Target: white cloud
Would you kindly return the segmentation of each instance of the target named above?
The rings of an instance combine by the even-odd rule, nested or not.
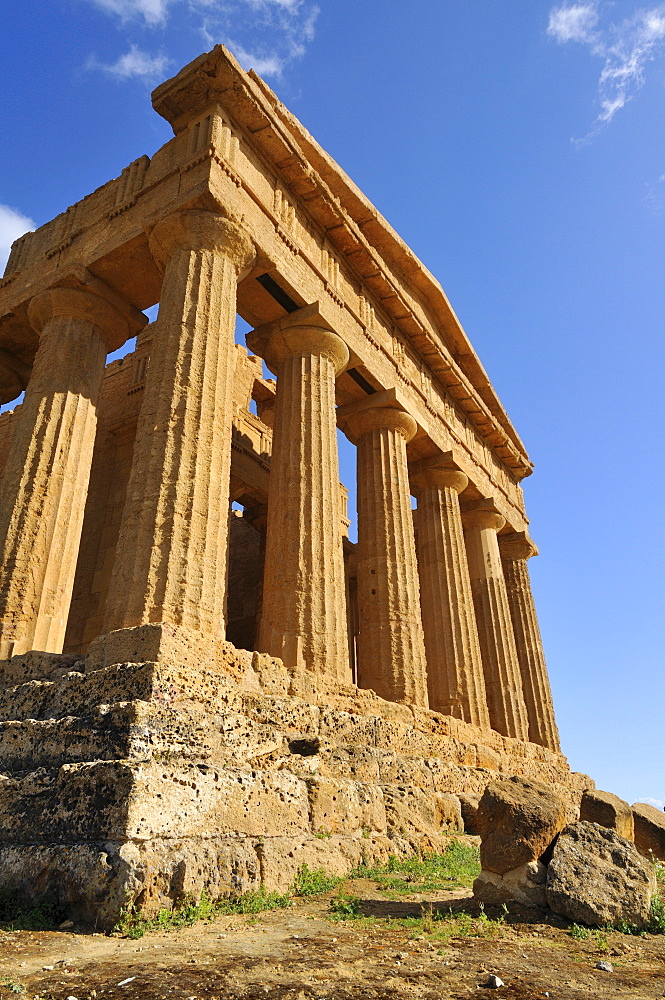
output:
[[[117,16],[124,21],[141,18],[149,25],[154,26],[161,24],[166,21],[172,0],[90,0],[94,5],[106,12]]]
[[[561,44],[569,41],[586,42],[592,41],[598,20],[597,3],[578,3],[559,6],[550,11],[547,32]]]
[[[598,2],[566,3],[551,9],[547,33],[559,43],[574,41],[587,44],[592,54],[602,59],[603,64],[598,83],[598,98],[599,110],[592,135],[601,127],[611,121],[619,110],[632,100],[644,83],[646,66],[665,49],[665,3],[646,9],[638,9],[633,16],[617,23],[611,22],[605,25],[600,24],[600,7]],[[614,5],[607,3],[608,10]]]
[[[640,801],[652,805],[657,808],[661,810],[665,809],[665,803],[663,800],[649,797],[646,797],[638,801]]]
[[[118,58],[115,63],[109,64],[99,62],[93,55],[88,59],[87,68],[92,69],[101,69],[109,75],[121,80],[139,78],[148,81],[161,81],[165,76],[171,61],[165,55],[152,56],[133,44],[128,52]]]
[[[185,30],[198,30],[209,48],[222,41],[232,49],[243,67],[255,69],[262,76],[280,76],[287,65],[302,56],[314,36],[314,27],[319,11],[313,0],[83,0],[111,16],[120,19],[120,28],[134,27],[137,19],[143,22],[142,27],[163,28],[176,22]],[[163,77],[171,61],[165,56],[151,56],[132,43],[131,49],[114,63],[100,63],[94,55],[88,61],[88,68],[100,69],[119,79],[140,78],[156,82]]]
[[[0,204],[0,274],[3,273],[8,259],[12,242],[25,233],[35,229],[35,224],[33,220],[7,205]]]

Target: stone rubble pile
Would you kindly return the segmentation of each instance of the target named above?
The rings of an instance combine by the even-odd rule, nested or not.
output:
[[[515,776],[490,782],[479,802],[475,822],[481,834],[481,873],[474,883],[474,898],[485,905],[502,906],[534,918],[550,911],[582,925],[601,926],[627,924],[643,928],[648,922],[656,884],[652,859],[665,856],[665,815],[641,803],[632,808],[612,794],[589,788],[583,793],[578,815],[570,816],[571,807],[550,787]]]

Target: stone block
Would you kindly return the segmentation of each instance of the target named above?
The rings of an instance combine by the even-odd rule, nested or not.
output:
[[[547,903],[553,911],[578,923],[594,926],[615,926],[622,922],[643,927],[649,919],[651,901],[656,885],[653,867],[638,852],[632,843],[612,830],[595,823],[582,821],[566,827],[558,837],[548,869],[546,888]]]
[[[584,791],[581,801],[579,816],[580,820],[598,824],[614,830],[621,836],[629,840],[634,840],[634,828],[633,815],[630,806],[618,797],[610,793],[599,790],[589,790]]]
[[[533,861],[502,875],[484,869],[473,884],[473,892],[475,900],[486,905],[497,906],[507,905],[512,909],[515,904],[527,910],[547,910],[547,904],[545,887],[547,872],[545,865],[538,861]]]
[[[462,832],[463,828],[459,799],[453,795],[407,787],[383,786],[387,826],[391,836],[397,834],[412,841],[424,836],[435,835],[445,832]]]
[[[487,787],[480,801],[478,815],[481,832],[481,862],[483,869],[503,874],[542,857],[554,838],[564,826],[566,819],[565,805],[549,787],[516,777],[493,781]]]
[[[632,807],[632,813],[634,824],[634,834],[635,844],[640,853],[646,856],[652,856],[665,862],[665,812],[645,803],[634,803]]]
[[[313,833],[350,833],[362,831],[373,831],[382,833],[386,831],[386,811],[384,805],[382,790],[379,786],[322,777],[313,777],[307,780],[310,804],[311,828]]]
[[[466,793],[458,793],[464,827],[464,832],[473,835],[477,835],[481,833],[479,815],[479,806],[481,798],[481,794]]]

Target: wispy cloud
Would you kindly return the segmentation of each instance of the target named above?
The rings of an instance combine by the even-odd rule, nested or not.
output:
[[[100,62],[94,55],[90,56],[87,62],[87,69],[98,69],[120,80],[126,80],[134,78],[142,79],[147,82],[160,81],[165,75],[171,62],[165,55],[152,56],[135,45],[131,45],[130,49],[111,64]]]
[[[604,22],[602,18],[605,8],[609,11],[613,4],[602,5],[599,0],[590,0],[590,2],[564,3],[550,9],[547,32],[558,43],[577,42],[588,46],[592,54],[603,62],[598,82],[598,98],[599,110],[591,135],[608,123],[635,95],[644,84],[647,65],[665,50],[665,2],[649,8],[640,8],[630,17],[618,22]]]
[[[130,21],[138,18],[144,20],[146,24],[153,26],[164,23],[173,0],[90,0],[94,5],[107,13],[115,15],[123,21]]]
[[[212,46],[220,42],[227,43],[245,69],[253,68],[262,76],[280,76],[288,64],[301,57],[314,36],[315,24],[319,11],[313,0],[85,0],[118,21],[121,28],[130,31],[171,27],[175,24],[189,30],[198,30],[206,46]],[[102,70],[119,79],[140,78],[153,80],[162,76],[170,61],[166,55],[154,56],[132,44],[130,50],[113,63],[102,63],[93,56],[88,62],[88,67]]]
[[[34,221],[20,212],[4,204],[0,204],[0,275],[3,273],[8,259],[12,243],[19,237],[25,233],[35,229]]]

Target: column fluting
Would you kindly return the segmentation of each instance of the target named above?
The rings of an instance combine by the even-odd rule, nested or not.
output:
[[[57,287],[37,295],[29,304],[29,320],[40,336],[38,349],[15,427],[0,490],[0,659],[35,649],[61,653],[71,599],[96,431],[96,409],[108,351],[118,348],[131,333],[128,320],[105,299],[84,289]]]
[[[456,717],[482,728],[490,728],[484,677],[467,559],[459,500],[459,494],[468,486],[468,479],[462,472],[437,465],[435,460],[427,460],[418,464],[411,478],[418,498],[417,550],[423,626],[427,659],[427,675],[430,709]]]
[[[256,254],[250,239],[234,221],[208,211],[191,210],[177,213],[157,223],[150,236],[150,251],[164,270],[159,313],[155,327],[124,512],[106,606],[105,627],[107,631],[160,622],[182,626],[210,636],[224,637],[224,616],[235,351],[236,293],[238,277],[250,267]]]
[[[524,532],[500,537],[500,549],[509,605],[522,680],[522,686],[528,718],[529,740],[556,751],[560,750],[559,734],[555,719],[552,695],[532,590],[527,560],[537,553],[537,548]]]
[[[357,443],[358,527],[357,563],[359,632],[357,641],[359,686],[372,689],[383,698],[428,707],[425,649],[422,622],[406,446],[416,433],[417,425],[411,416],[397,408],[375,406],[346,416],[345,421],[353,440]]]
[[[346,683],[351,679],[349,663],[335,403],[335,379],[348,364],[349,352],[342,339],[326,326],[311,305],[275,324],[248,335],[248,346],[263,356],[277,377],[271,467],[268,498],[266,546],[259,649],[281,659],[288,667],[301,667]]]
[[[498,513],[484,508],[466,512],[463,518],[469,570],[484,672],[491,727],[505,736],[528,740],[528,720],[522,691],[521,676],[497,537],[497,532],[505,525],[505,519]]]

